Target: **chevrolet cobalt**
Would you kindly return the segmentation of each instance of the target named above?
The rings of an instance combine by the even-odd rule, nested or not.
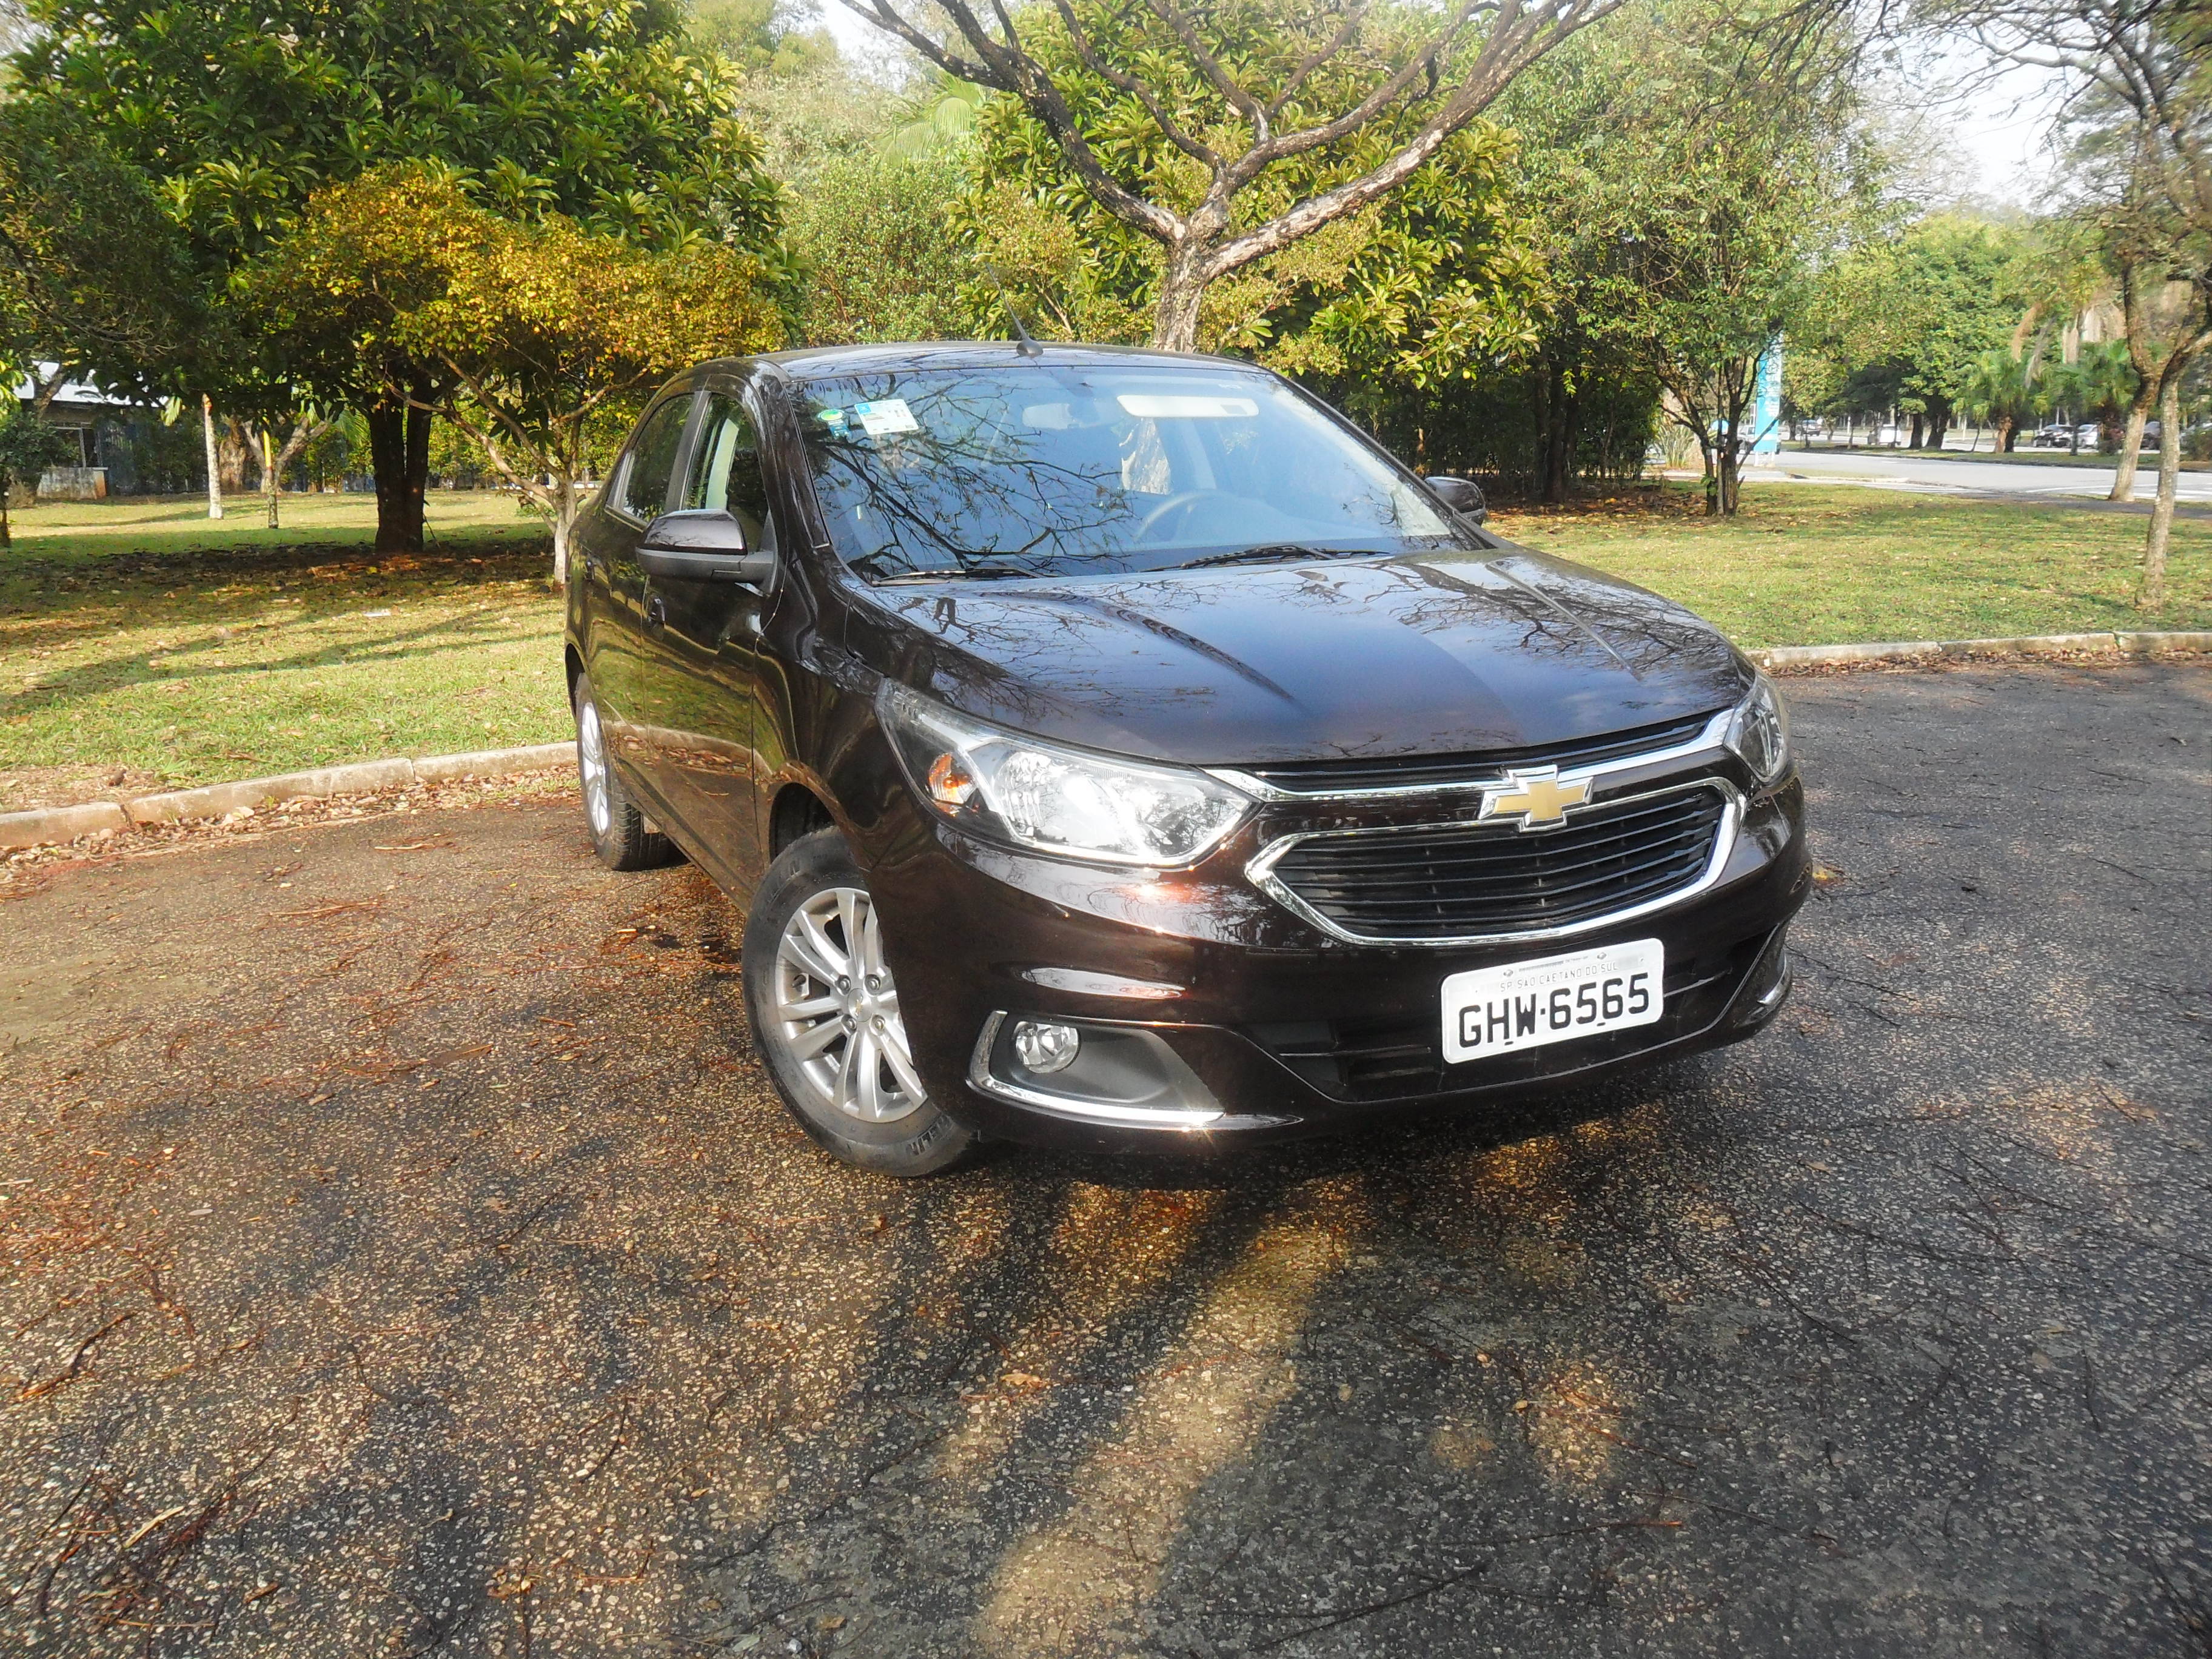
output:
[[[1472,483],[1413,475],[1326,405],[1252,364],[1127,349],[982,343],[845,347],[703,364],[657,394],[576,529],[566,648],[586,813],[599,858],[619,870],[689,856],[745,911],[742,982],[757,1045],[798,1123],[837,1156],[889,1174],[928,1174],[988,1137],[1096,1148],[1249,1144],[1561,1083],[1747,1037],[1774,1017],[1790,986],[1784,934],[1810,882],[1786,712],[1772,685],[1707,623],[1648,592],[1494,536]]]

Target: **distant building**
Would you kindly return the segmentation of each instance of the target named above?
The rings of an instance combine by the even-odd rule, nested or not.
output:
[[[64,381],[46,406],[45,417],[76,446],[76,453],[42,474],[36,494],[44,500],[88,500],[118,495],[172,492],[193,488],[193,458],[198,447],[197,429],[181,434],[163,423],[161,410],[113,396],[91,380]],[[41,386],[27,376],[16,386],[15,395],[26,406],[33,404]],[[55,366],[43,363],[38,368],[49,376]]]

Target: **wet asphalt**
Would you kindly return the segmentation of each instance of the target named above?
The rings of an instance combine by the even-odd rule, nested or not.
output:
[[[830,1164],[782,1116],[749,1046],[737,991],[737,919],[696,872],[604,872],[561,801],[385,817],[63,871],[0,909],[0,1650],[74,1656],[2205,1654],[2212,1638],[2212,668],[1872,673],[1791,684],[1823,879],[1799,925],[1799,989],[1761,1039],[1575,1098],[1202,1164],[1000,1152],[956,1176],[901,1186]]]

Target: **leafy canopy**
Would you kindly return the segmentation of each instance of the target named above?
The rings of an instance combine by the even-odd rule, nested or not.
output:
[[[225,264],[263,251],[315,189],[406,158],[448,167],[474,198],[515,216],[557,212],[602,233],[667,246],[703,235],[745,246],[766,246],[777,223],[775,189],[758,167],[757,144],[728,113],[729,66],[686,49],[681,15],[665,0],[33,0],[41,34],[16,60],[22,96],[71,104],[100,128],[119,155],[146,170],[202,253]]]
[[[295,228],[245,275],[243,287],[279,327],[295,335],[348,338],[362,362],[432,367],[432,381],[391,387],[477,436],[496,469],[555,518],[559,556],[594,447],[667,376],[702,359],[752,352],[781,343],[782,321],[756,258],[704,240],[658,251],[555,215],[522,223],[477,206],[448,174],[398,167],[329,187],[312,197]]]

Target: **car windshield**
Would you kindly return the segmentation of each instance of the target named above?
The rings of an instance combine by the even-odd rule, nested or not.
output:
[[[1394,552],[1474,543],[1407,475],[1367,447],[1289,385],[1261,372],[1191,365],[1063,366],[1038,363],[981,369],[917,369],[808,380],[797,387],[810,470],[836,551],[866,579],[1115,573],[1279,557]]]

